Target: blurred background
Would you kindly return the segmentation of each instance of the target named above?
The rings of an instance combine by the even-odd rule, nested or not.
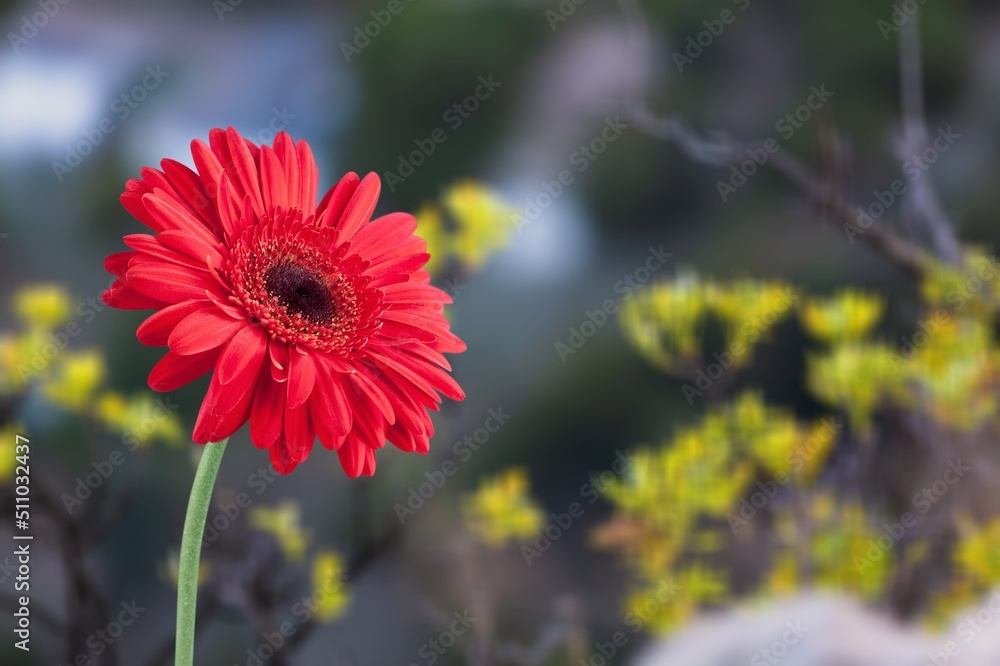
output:
[[[454,297],[448,318],[470,349],[452,361],[468,399],[443,407],[429,456],[380,450],[375,478],[348,480],[335,457],[320,448],[292,477],[278,477],[244,430],[232,439],[209,514],[199,611],[198,661],[217,664],[592,664],[983,665],[1000,663],[1000,522],[997,396],[1000,382],[997,149],[1000,131],[1000,14],[993,2],[923,0],[818,2],[734,0],[384,0],[336,3],[231,0],[141,3],[40,0],[4,4],[0,57],[0,481],[3,485],[0,561],[4,664],[172,664],[177,549],[198,450],[188,441],[207,379],[165,396],[148,390],[146,375],[165,350],[141,347],[134,335],[145,313],[108,310],[99,301],[111,278],[101,266],[126,234],[144,231],[117,202],[126,180],[167,157],[192,165],[189,142],[230,124],[258,144],[283,131],[311,143],[325,192],[346,171],[379,172],[384,188],[378,212],[413,211],[432,249],[434,281]],[[18,433],[31,441],[30,653],[19,650],[11,614],[19,608],[13,518]]]

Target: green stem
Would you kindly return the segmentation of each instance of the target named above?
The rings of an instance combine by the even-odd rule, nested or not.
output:
[[[217,474],[228,440],[205,445],[195,476],[184,523],[179,560],[177,616],[175,652],[175,666],[193,666],[195,635],[195,624],[199,575],[199,565],[205,524]]]

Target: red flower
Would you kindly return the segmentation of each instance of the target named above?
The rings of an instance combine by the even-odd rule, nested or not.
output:
[[[463,352],[465,344],[450,332],[442,309],[451,298],[428,283],[426,242],[412,234],[417,224],[411,215],[396,212],[371,221],[380,190],[379,176],[348,174],[317,203],[318,173],[310,147],[280,132],[272,147],[254,145],[231,128],[211,130],[208,147],[198,139],[191,143],[196,172],[173,160],[162,160],[162,171],[144,167],[140,179],[130,179],[120,200],[126,209],[156,234],[134,234],[123,238],[130,250],[109,256],[104,265],[118,279],[103,296],[106,305],[124,309],[156,309],[136,331],[140,343],[170,348],[149,374],[149,386],[156,391],[171,391],[214,370],[192,437],[199,444],[223,440],[249,420],[251,440],[258,447],[267,448],[276,471],[286,474],[307,458],[317,437],[327,449],[336,450],[345,472],[352,477],[375,472],[375,452],[388,440],[401,450],[427,453],[433,428],[427,409],[438,409],[441,394],[458,401],[464,398],[442,353]]]

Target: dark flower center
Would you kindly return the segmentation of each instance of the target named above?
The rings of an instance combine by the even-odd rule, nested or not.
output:
[[[315,324],[329,323],[336,314],[336,307],[326,282],[322,277],[300,266],[287,262],[274,265],[265,272],[265,283],[268,293],[287,309],[291,315],[300,314],[307,320]]]

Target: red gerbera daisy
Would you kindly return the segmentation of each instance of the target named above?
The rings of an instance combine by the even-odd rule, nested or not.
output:
[[[371,221],[380,190],[379,176],[348,174],[317,203],[318,171],[309,146],[280,132],[272,146],[256,146],[232,129],[210,131],[209,146],[198,140],[191,142],[196,172],[169,158],[161,162],[162,171],[144,167],[140,179],[131,179],[120,199],[127,211],[156,233],[124,236],[129,251],[111,255],[104,265],[118,279],[104,295],[105,304],[122,309],[158,309],[138,328],[137,337],[144,344],[170,348],[148,377],[151,389],[169,392],[214,370],[192,436],[197,444],[219,441],[231,435],[249,420],[252,443],[268,450],[276,471],[286,474],[307,458],[317,437],[327,449],[336,450],[345,472],[352,477],[375,472],[375,451],[389,441],[402,450],[426,453],[433,428],[427,409],[438,409],[441,394],[460,401],[464,397],[443,354],[463,351],[466,345],[450,332],[442,309],[451,298],[428,283],[426,242],[413,234],[417,221],[410,215],[396,212]]]

